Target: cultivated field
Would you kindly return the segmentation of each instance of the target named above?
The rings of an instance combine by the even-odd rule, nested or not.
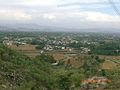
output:
[[[76,67],[82,66],[81,65],[81,58],[76,56],[75,52],[73,53],[66,51],[52,51],[50,52],[45,52],[48,54],[53,55],[53,56],[56,61],[60,61],[61,60],[65,61],[65,64],[68,64],[68,62],[71,66]],[[24,53],[30,57],[34,57],[33,58],[38,55],[40,55],[40,51],[36,50],[35,45],[31,45],[27,44],[28,45],[18,45],[20,46],[13,45],[7,46],[10,48],[15,50],[20,51]],[[117,67],[118,64],[119,66],[120,62],[120,56],[112,56],[100,55],[98,56],[102,59],[105,59],[105,62],[101,65],[103,69],[113,69]]]
[[[20,51],[36,51],[36,48],[35,47],[37,46],[33,45],[28,44],[24,45],[18,45],[20,46],[12,45],[7,46],[12,49],[14,49]]]

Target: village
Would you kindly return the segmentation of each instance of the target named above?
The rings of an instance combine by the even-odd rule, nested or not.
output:
[[[9,47],[18,47],[18,48],[22,46],[28,48],[29,50],[29,46],[33,47],[33,49],[41,50],[42,52],[47,51],[64,51],[73,52],[78,51],[78,47],[80,51],[82,53],[87,53],[91,51],[90,48],[82,46],[77,46],[77,48],[73,46],[72,48],[71,44],[77,44],[81,43],[79,41],[74,39],[69,36],[64,37],[60,36],[59,37],[57,36],[58,37],[54,36],[50,37],[46,36],[38,36],[36,37],[21,37],[23,38],[17,37],[18,38],[10,37],[4,37],[2,38],[2,42],[3,44],[8,46]],[[91,42],[91,43],[86,40],[85,41],[81,41],[82,44],[88,44],[88,45],[94,42]]]

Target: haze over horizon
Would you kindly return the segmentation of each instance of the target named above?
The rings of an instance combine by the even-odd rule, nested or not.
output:
[[[50,26],[60,27],[67,28],[76,28],[81,29],[85,28],[86,29],[91,28],[89,29],[96,28],[106,28],[104,29],[112,28],[118,30],[120,29],[120,16],[116,14],[116,13],[109,3],[109,1],[107,0],[3,0],[5,1],[0,0],[0,25],[6,25],[8,24],[13,25],[22,24],[22,25],[26,24],[31,25]],[[120,11],[120,0],[113,0],[115,4],[119,11]]]

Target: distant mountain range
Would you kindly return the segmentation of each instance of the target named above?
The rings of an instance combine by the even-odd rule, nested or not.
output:
[[[119,32],[120,34],[120,29],[112,28],[83,28],[85,29],[79,28],[66,28],[62,27],[50,26],[45,26],[34,24],[0,24],[0,31],[33,31],[31,32],[35,31],[48,32],[104,32],[108,33],[106,32],[112,33],[117,32],[118,33]]]

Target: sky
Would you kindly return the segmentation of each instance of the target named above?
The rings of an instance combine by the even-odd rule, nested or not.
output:
[[[0,22],[19,23],[29,24],[30,23],[46,26],[53,26],[62,27],[79,28],[116,28],[120,29],[120,16],[117,14],[116,13],[109,3],[109,0],[0,0]],[[113,0],[115,4],[119,11],[120,11],[120,0]]]

